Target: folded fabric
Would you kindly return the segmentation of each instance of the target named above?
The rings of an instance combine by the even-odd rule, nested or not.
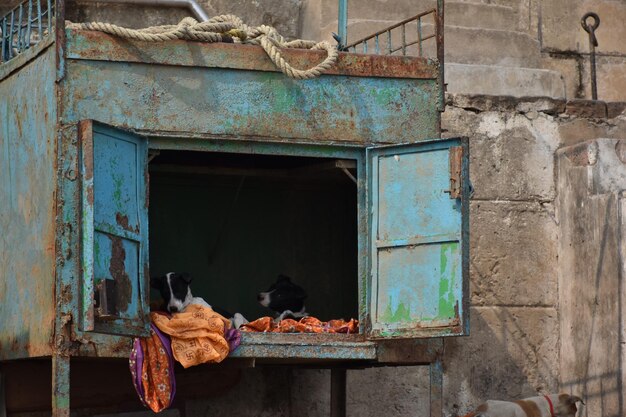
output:
[[[132,376],[132,382],[139,397],[143,404],[154,412],[159,412],[169,407],[174,399],[176,388],[174,373],[174,361],[171,348],[170,340],[151,322],[150,337],[144,338],[135,338],[129,361],[129,365]]]
[[[323,322],[314,317],[308,316],[299,320],[285,319],[277,323],[270,317],[263,317],[241,326],[240,330],[246,332],[265,332],[288,333],[344,333],[349,334],[358,333],[358,320],[353,319],[346,321],[341,319],[337,320],[331,320],[327,322]]]
[[[230,350],[229,343],[225,337],[226,330],[230,329],[230,321],[208,307],[194,304],[187,306],[184,312],[175,314],[171,317],[155,313],[151,313],[152,320],[159,329],[170,336],[174,358],[186,368],[203,363],[217,363],[222,361],[228,354]]]

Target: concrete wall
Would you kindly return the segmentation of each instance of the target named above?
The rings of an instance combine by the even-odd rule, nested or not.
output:
[[[626,100],[626,73],[624,69],[626,62],[626,44],[623,40],[626,36],[626,26],[623,22],[626,18],[626,3],[622,1],[606,0],[554,0],[537,2],[532,0],[526,0],[536,8],[534,12],[540,17],[539,34],[546,67],[558,69],[565,75],[571,97],[581,97],[590,98],[589,41],[588,34],[582,29],[580,21],[583,15],[588,12],[598,13],[601,21],[596,33],[599,46],[596,51],[598,55],[597,73],[598,81],[598,98],[609,101]],[[579,89],[573,96],[575,88]]]
[[[598,98],[609,101],[626,101],[626,43],[622,42],[626,34],[626,4],[622,1],[606,0],[446,0],[446,61],[451,64],[448,72],[449,92],[517,95],[542,95],[571,98],[591,98],[588,36],[580,24],[581,17],[590,10],[600,16],[601,22],[596,34],[599,44],[597,51],[597,68]],[[434,0],[411,1],[403,0],[353,0],[348,2],[348,42],[354,41],[401,20],[412,16],[434,5]],[[337,31],[337,0],[303,0],[301,34],[306,37],[331,39],[331,31]],[[494,83],[506,85],[495,88]],[[465,83],[459,77],[472,83]]]
[[[463,415],[469,406],[485,398],[516,398],[560,390],[586,396],[588,403],[581,415],[598,417],[623,415],[623,356],[625,351],[620,334],[619,295],[624,277],[617,273],[624,256],[619,254],[618,236],[626,231],[623,220],[618,219],[618,193],[626,187],[623,175],[625,161],[608,150],[626,136],[626,115],[607,119],[606,107],[595,102],[536,99],[516,100],[504,97],[481,97],[453,96],[444,115],[444,125],[451,135],[463,134],[470,136],[472,177],[476,192],[472,202],[471,257],[472,333],[469,338],[449,340],[446,345],[445,388],[447,415]],[[557,149],[601,137],[612,138],[602,167],[593,172],[611,184],[611,190],[599,192],[613,204],[609,214],[604,203],[597,201],[576,215],[582,196],[588,198],[586,177],[575,183],[567,182],[554,160]],[[607,228],[614,232],[607,239],[603,255],[598,250]],[[602,265],[602,290],[596,290],[598,265]],[[600,300],[600,308],[593,303]]]
[[[562,383],[565,388],[579,392],[586,398],[588,409],[597,411],[591,415],[624,416],[624,386],[626,382],[625,315],[626,302],[624,261],[626,252],[626,140],[599,138],[561,149],[557,157],[559,190],[558,207],[561,220],[559,289],[561,305],[561,347],[560,370]]]

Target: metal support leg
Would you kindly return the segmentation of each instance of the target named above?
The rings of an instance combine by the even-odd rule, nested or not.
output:
[[[346,369],[334,368],[331,371],[331,417],[346,417],[346,376],[347,372]]]
[[[6,409],[6,404],[5,383],[5,378],[4,374],[0,373],[0,417],[5,417],[7,416]]]
[[[54,354],[52,358],[52,417],[70,417],[70,358],[68,355]]]
[[[430,417],[442,417],[443,413],[442,411],[443,403],[443,370],[441,358],[439,357],[438,359],[430,364]]]

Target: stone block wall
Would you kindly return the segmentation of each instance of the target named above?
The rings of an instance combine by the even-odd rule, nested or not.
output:
[[[624,381],[623,321],[617,312],[624,300],[619,295],[624,286],[623,264],[624,241],[619,242],[619,233],[626,234],[626,223],[621,219],[617,195],[626,188],[624,149],[626,136],[626,114],[609,119],[607,108],[623,109],[623,105],[578,100],[570,101],[535,98],[515,99],[509,97],[451,96],[442,122],[448,136],[465,135],[470,137],[471,175],[476,192],[471,203],[471,337],[446,340],[444,403],[447,416],[461,416],[483,399],[519,398],[560,390],[588,397],[580,416],[599,417],[623,415],[624,393],[617,391]],[[555,156],[563,148],[567,149],[599,138],[606,138],[604,165],[594,167],[595,176],[610,182],[613,194],[610,216],[605,218],[607,197],[587,197],[586,177],[573,184],[567,182]],[[600,264],[605,266],[601,289],[596,288],[596,271]],[[576,214],[583,196],[590,200],[583,213]],[[600,247],[607,229],[611,232],[602,255]],[[616,144],[622,144],[617,155]]]

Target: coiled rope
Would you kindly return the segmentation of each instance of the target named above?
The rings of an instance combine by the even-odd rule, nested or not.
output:
[[[185,17],[178,25],[171,25],[155,26],[142,29],[130,29],[107,23],[96,22],[86,23],[77,23],[67,22],[66,27],[73,29],[87,30],[104,32],[118,37],[149,42],[161,42],[178,39],[208,42],[229,42],[260,45],[275,65],[286,75],[295,79],[309,79],[317,77],[332,67],[337,62],[338,52],[336,47],[325,41],[319,42],[303,40],[286,41],[273,27],[265,25],[251,27],[245,24],[239,17],[232,15],[220,15],[212,18],[205,22],[200,22],[190,17]],[[327,56],[321,63],[307,70],[294,69],[282,56],[280,48],[296,48],[327,51]]]

